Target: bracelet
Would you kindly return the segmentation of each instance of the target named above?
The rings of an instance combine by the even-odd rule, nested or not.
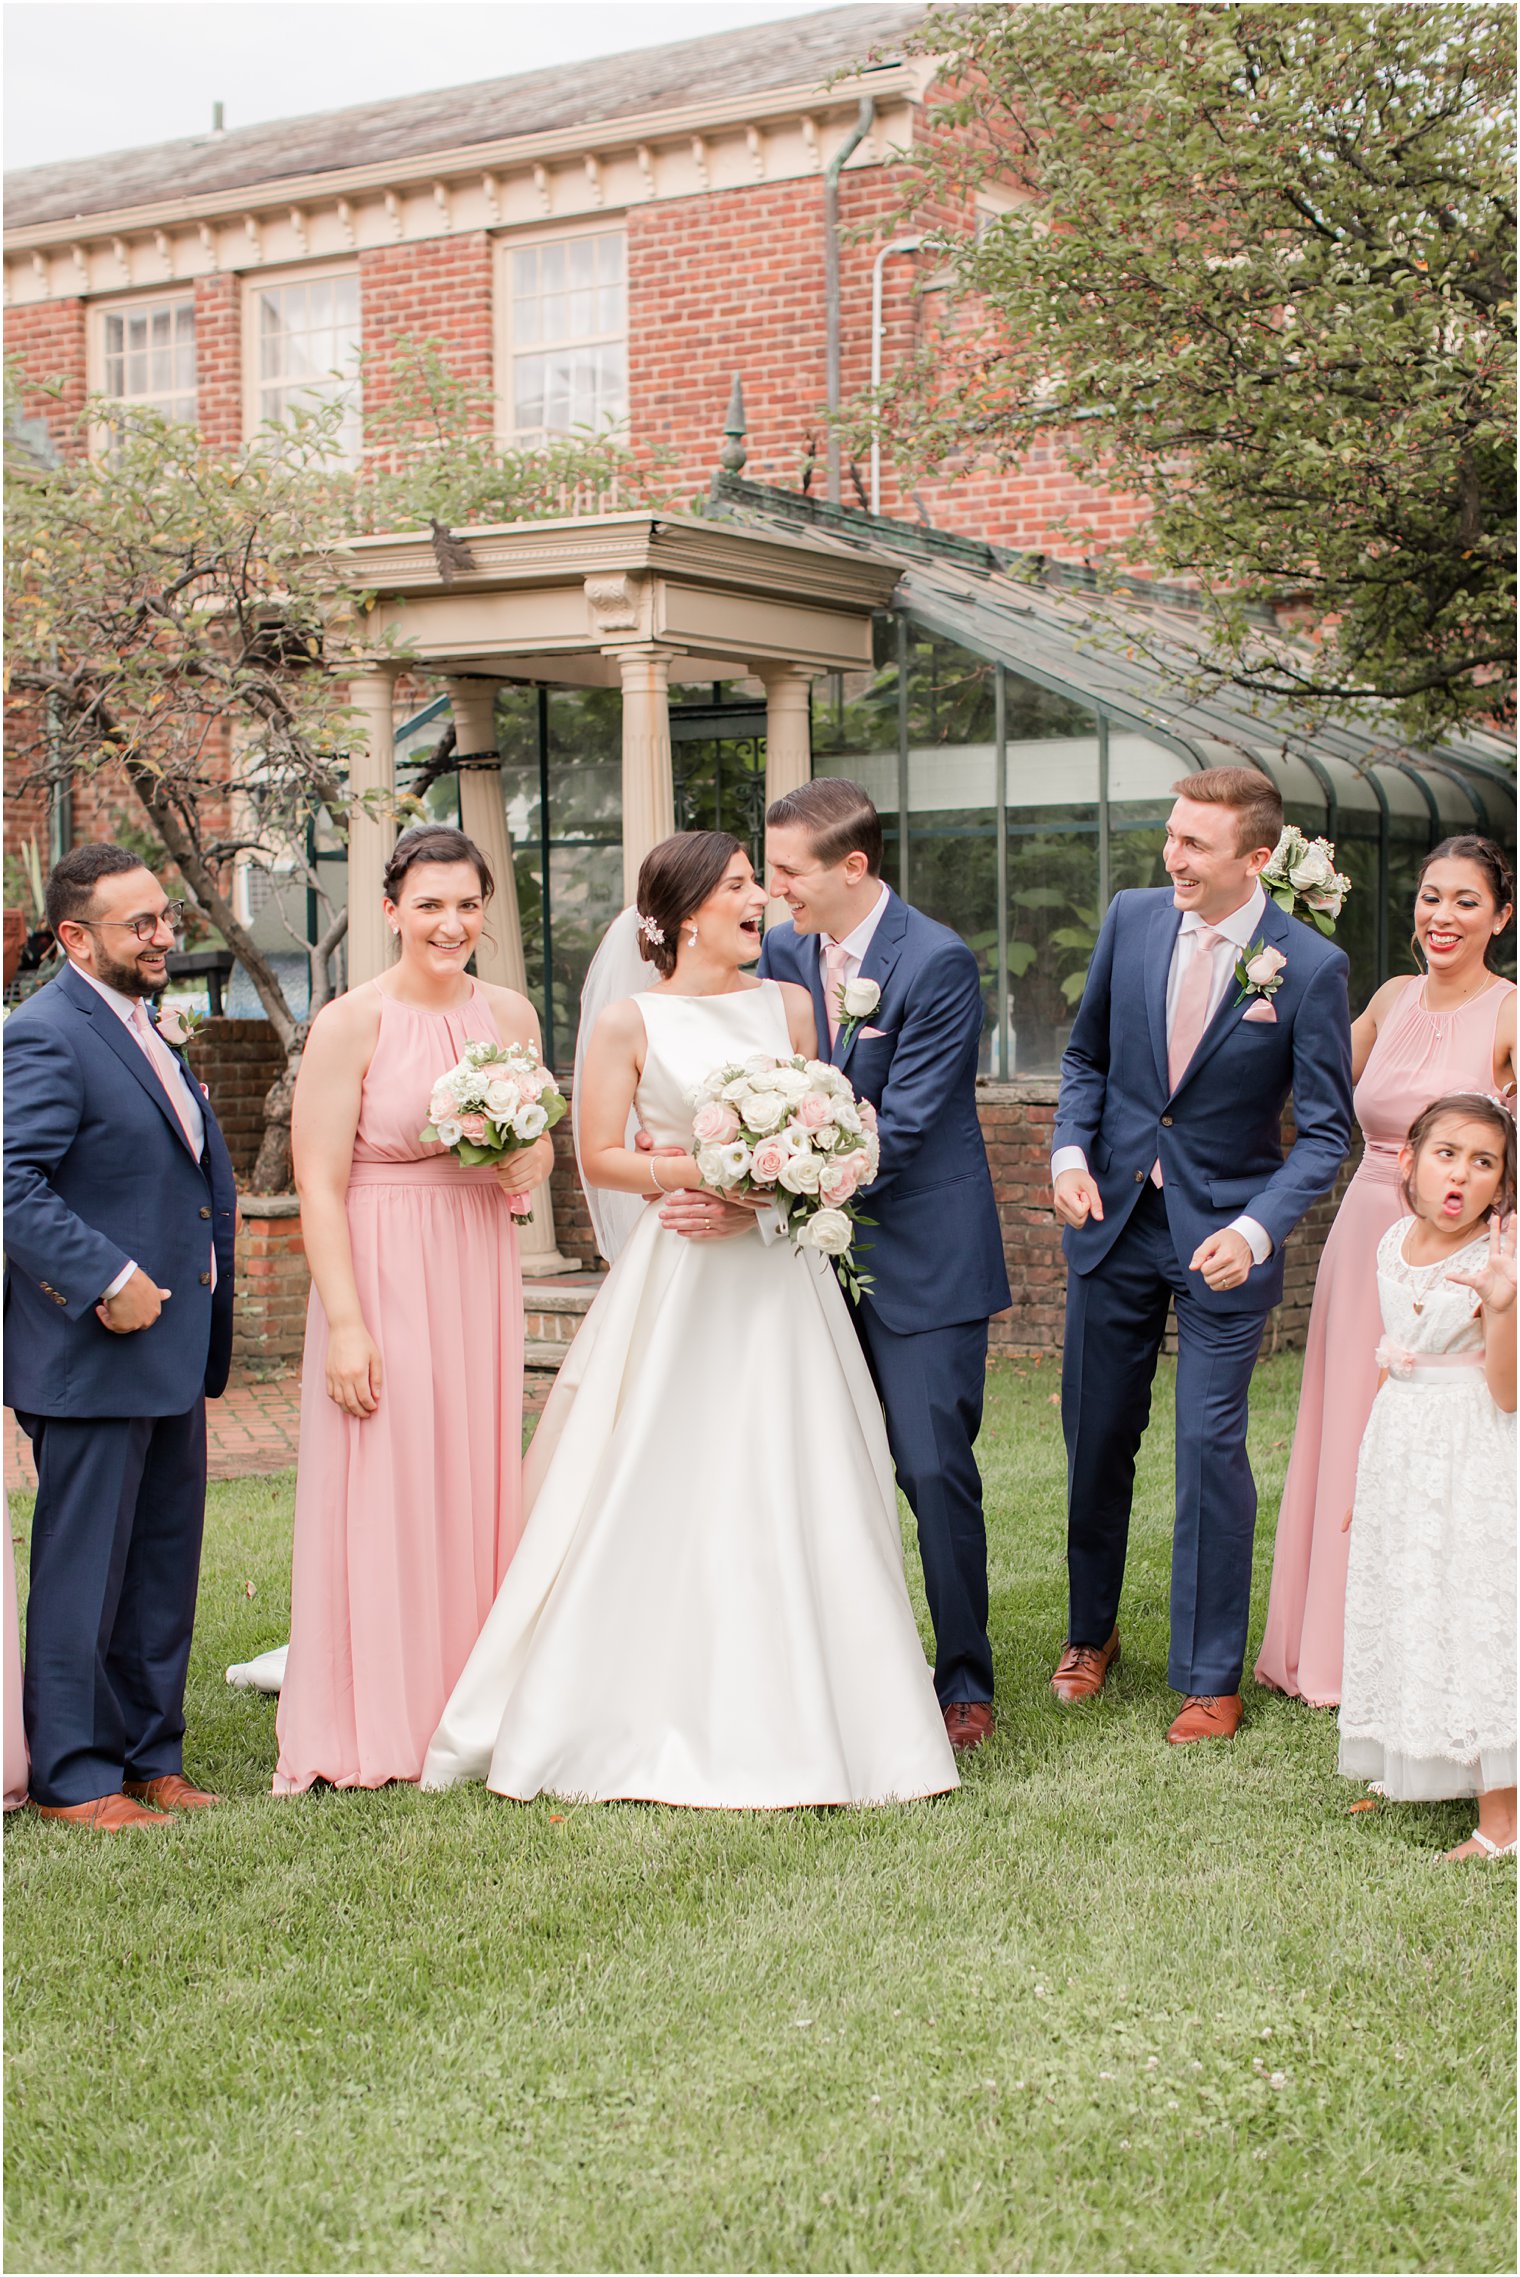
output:
[[[651,1174],[654,1192],[665,1194],[668,1190],[664,1188],[658,1176],[658,1157],[651,1156]]]

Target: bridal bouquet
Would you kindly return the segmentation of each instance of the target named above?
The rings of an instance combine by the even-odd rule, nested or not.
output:
[[[1351,890],[1352,879],[1335,869],[1335,846],[1322,837],[1309,840],[1296,826],[1287,824],[1262,875],[1262,885],[1279,907],[1310,922],[1323,934],[1332,936],[1346,893]]]
[[[442,1143],[465,1166],[494,1164],[506,1154],[530,1146],[563,1118],[568,1104],[532,1045],[471,1041],[458,1065],[436,1080],[429,1101],[429,1120],[418,1135],[423,1143]],[[510,1197],[514,1214],[526,1215],[530,1207],[528,1195]]]
[[[854,1301],[872,1283],[855,1265],[853,1250],[857,1225],[872,1222],[855,1208],[852,1197],[875,1178],[880,1164],[875,1111],[869,1101],[857,1099],[844,1073],[822,1061],[759,1055],[717,1068],[690,1094],[696,1160],[704,1183],[719,1194],[757,1193],[776,1203],[790,1240],[831,1257]]]

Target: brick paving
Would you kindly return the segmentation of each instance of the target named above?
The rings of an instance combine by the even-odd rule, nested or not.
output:
[[[223,1397],[208,1403],[208,1469],[212,1480],[226,1480],[293,1468],[298,1455],[300,1383],[298,1371],[293,1370],[262,1377],[235,1375]],[[6,1408],[4,1470],[5,1488],[29,1492],[36,1486],[29,1441]],[[529,1414],[540,1412],[553,1377],[532,1370],[525,1386],[525,1409]]]

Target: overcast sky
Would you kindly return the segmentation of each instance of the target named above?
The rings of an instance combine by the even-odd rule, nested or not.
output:
[[[215,100],[224,102],[228,129],[368,101],[461,84],[817,11],[831,0],[8,0],[4,8],[4,167],[9,170],[208,132]]]

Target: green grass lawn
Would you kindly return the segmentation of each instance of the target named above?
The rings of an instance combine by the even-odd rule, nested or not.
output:
[[[221,1669],[286,1633],[290,1476],[213,1488],[190,1703],[190,1768],[229,1797],[226,1807],[163,1835],[91,1839],[20,1815],[7,1824],[8,2267],[14,2270],[1513,2270],[1514,1869],[1436,1865],[1473,1818],[1462,1805],[1347,1815],[1355,1793],[1335,1777],[1335,1720],[1252,1691],[1236,1744],[1166,1749],[1167,1413],[1142,1469],[1117,1681],[1093,1709],[1057,1710],[1045,1683],[1063,1628],[1062,1458],[1051,1368],[997,1369],[985,1442],[1001,1726],[953,1799],[884,1811],[725,1817],[642,1806],[503,1805],[480,1790],[270,1800],[274,1703],[226,1691]],[[1255,1607],[1260,1626],[1298,1363],[1278,1358],[1259,1371],[1253,1442],[1264,1497]]]

